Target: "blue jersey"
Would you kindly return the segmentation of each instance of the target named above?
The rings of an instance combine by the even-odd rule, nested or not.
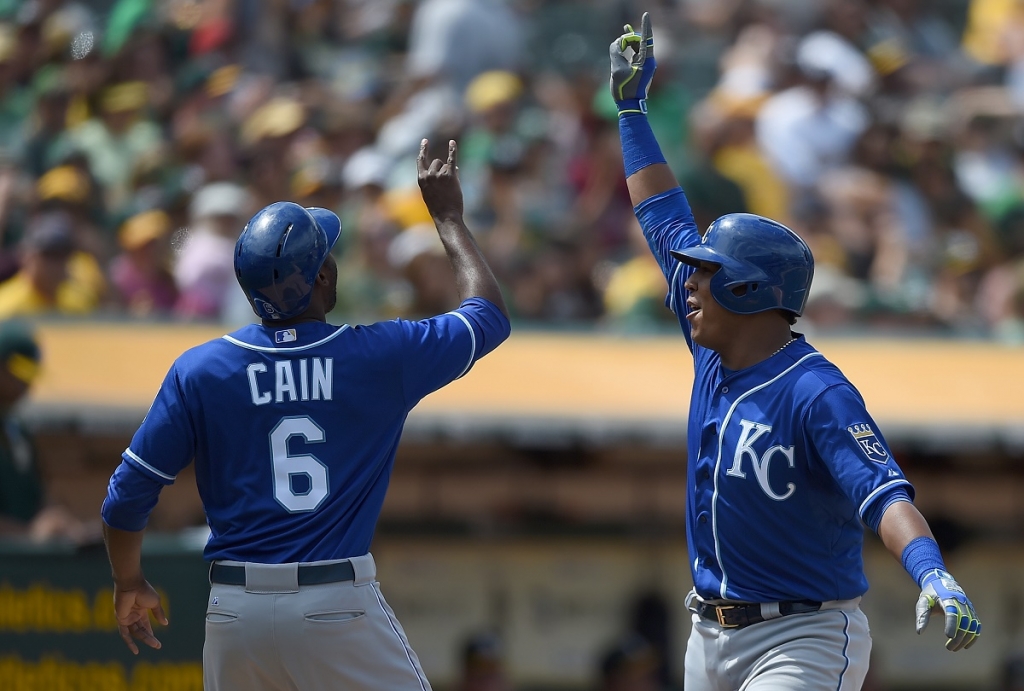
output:
[[[755,603],[806,599],[818,601],[853,599],[868,590],[862,562],[863,522],[876,529],[882,513],[893,501],[910,500],[914,494],[856,389],[834,365],[800,336],[768,359],[741,371],[725,370],[717,353],[691,342],[684,284],[693,268],[676,260],[668,251],[698,245],[701,240],[683,192],[678,189],[647,199],[635,209],[646,238],[669,283],[667,303],[676,314],[694,358],[695,373],[687,432],[688,459],[687,534],[693,580],[699,596]]]
[[[270,563],[280,563],[347,558],[367,553],[382,505],[406,416],[421,398],[468,372],[475,361],[497,347],[509,334],[509,322],[494,304],[474,297],[449,314],[418,322],[399,320],[349,328],[311,321],[283,329],[254,324],[188,351],[176,359],[110,483],[102,514],[108,525],[125,530],[141,530],[162,486],[172,483],[179,472],[194,460],[197,483],[212,534],[205,550],[205,558]]]

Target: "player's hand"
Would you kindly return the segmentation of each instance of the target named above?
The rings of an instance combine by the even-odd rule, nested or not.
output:
[[[164,625],[169,623],[163,611],[158,593],[146,580],[142,579],[135,583],[127,585],[115,584],[114,595],[115,614],[120,635],[130,650],[137,655],[139,651],[134,639],[140,640],[151,648],[160,649],[162,644],[154,636],[149,614],[152,612],[157,621]]]
[[[624,26],[625,33],[610,44],[609,49],[611,64],[610,90],[620,112],[647,112],[646,100],[656,68],[653,35],[649,13],[644,12],[642,19],[640,33],[635,32],[630,24]],[[625,53],[630,47],[634,51],[631,60]]]
[[[457,143],[453,140],[449,141],[447,162],[435,158],[428,166],[427,159],[428,140],[424,139],[421,144],[417,160],[418,182],[424,202],[435,222],[461,218],[463,214],[463,195],[458,177],[457,156]]]
[[[943,610],[945,617],[944,632],[947,638],[946,648],[951,651],[970,648],[981,634],[981,625],[973,606],[961,587],[949,573],[936,569],[926,574],[923,580],[922,591],[916,606],[917,621],[916,628],[918,635],[926,627],[933,608]]]

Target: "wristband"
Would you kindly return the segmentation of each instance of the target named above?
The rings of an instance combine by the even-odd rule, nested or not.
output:
[[[627,99],[615,102],[620,117],[625,114],[630,113],[647,114],[648,111],[646,99]]]
[[[911,541],[902,552],[901,559],[903,566],[919,587],[923,587],[922,581],[926,574],[935,570],[946,571],[939,547],[933,538],[922,536]]]
[[[654,164],[665,164],[666,160],[661,151],[647,118],[643,113],[629,110],[620,110],[618,122],[623,155],[623,159],[626,178],[647,167]],[[624,101],[619,104],[621,108],[630,101]],[[641,99],[635,103],[644,103]]]

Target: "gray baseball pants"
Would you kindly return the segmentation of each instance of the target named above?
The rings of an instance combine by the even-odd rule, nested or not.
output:
[[[685,656],[685,691],[857,691],[861,688],[868,671],[871,641],[867,618],[859,608],[859,599],[827,602],[816,612],[788,615],[740,628],[726,628],[698,616],[691,606],[696,595],[692,591],[687,598],[693,624]]]
[[[430,686],[402,628],[380,591],[372,555],[351,558],[356,580],[316,585],[297,586],[298,564],[276,565],[246,564],[246,586],[213,584],[207,609],[204,654],[204,689],[213,691],[430,691]]]

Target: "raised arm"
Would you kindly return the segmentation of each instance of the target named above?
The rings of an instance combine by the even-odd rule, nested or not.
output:
[[[644,12],[640,32],[636,33],[628,23],[624,28],[625,33],[610,44],[611,77],[610,87],[618,109],[628,187],[632,204],[636,206],[656,195],[677,188],[679,184],[660,151],[652,131],[647,150],[640,151],[636,139],[637,133],[646,140],[646,132],[637,132],[637,128],[648,130],[646,99],[656,68],[652,27],[649,13]],[[629,49],[633,51],[632,60],[626,56]],[[630,124],[623,129],[623,122]]]
[[[668,251],[698,244],[700,239],[690,208],[676,178],[667,164],[648,121],[646,99],[656,68],[653,35],[649,13],[644,13],[639,34],[626,24],[624,34],[611,43],[609,50],[611,65],[610,89],[619,112],[619,127],[627,185],[635,212],[651,249],[671,285],[674,274],[678,280],[678,264]]]
[[[450,140],[447,162],[435,159],[427,165],[427,151],[428,141],[423,139],[417,159],[418,181],[424,201],[434,222],[454,272],[460,301],[475,297],[486,299],[498,307],[507,319],[508,313],[496,279],[463,219],[463,195],[458,177],[457,158],[457,145],[454,140]]]

